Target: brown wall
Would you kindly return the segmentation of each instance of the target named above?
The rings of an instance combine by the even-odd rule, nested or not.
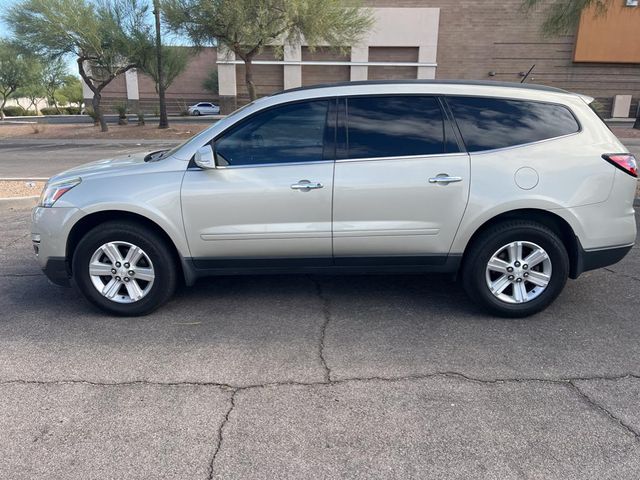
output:
[[[350,67],[342,65],[303,65],[301,68],[301,80],[302,86],[306,86],[327,83],[350,81]],[[319,48],[313,50],[306,47],[302,47],[302,61],[350,61],[350,49],[343,52],[337,49]]]
[[[419,47],[369,47],[369,62],[418,62]],[[368,78],[372,80],[392,80],[417,79],[417,67],[404,66],[370,66],[368,69]]]
[[[548,1],[536,10],[526,13],[521,10],[522,0],[458,0],[454,1],[432,0],[366,0],[366,5],[373,7],[439,7],[440,11],[436,79],[492,79],[504,81],[520,81],[519,72],[525,72],[535,63],[535,68],[528,81],[549,85],[594,96],[610,111],[612,96],[616,94],[634,94],[634,105],[640,96],[640,65],[603,63],[593,64],[578,64],[573,62],[575,35],[568,35],[545,38],[541,35],[540,30],[546,8],[553,1]],[[497,72],[493,78],[487,74],[491,71]]]

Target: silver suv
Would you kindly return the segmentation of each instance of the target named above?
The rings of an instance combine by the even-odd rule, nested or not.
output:
[[[301,272],[309,273],[428,272],[459,274],[467,293],[490,312],[509,317],[528,316],[548,306],[561,292],[568,277],[577,278],[582,272],[619,262],[631,248],[636,235],[633,201],[638,172],[636,161],[590,108],[591,98],[547,87],[497,83],[416,81],[410,82],[360,82],[291,90],[255,101],[171,150],[100,161],[66,171],[50,179],[33,214],[32,239],[40,264],[52,282],[66,286],[71,278],[89,301],[109,312],[124,315],[144,315],[168,301],[180,280],[191,286],[199,277],[211,275]]]

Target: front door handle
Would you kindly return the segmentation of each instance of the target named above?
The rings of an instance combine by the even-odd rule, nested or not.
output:
[[[432,177],[428,180],[430,184],[443,184],[445,185],[451,183],[458,182],[462,181],[462,177],[456,176],[450,176],[446,174],[440,174],[435,177]]]
[[[319,189],[323,188],[323,184],[322,184],[318,182],[311,182],[308,180],[300,180],[299,182],[290,186],[291,189],[295,190],[308,191],[314,189]]]

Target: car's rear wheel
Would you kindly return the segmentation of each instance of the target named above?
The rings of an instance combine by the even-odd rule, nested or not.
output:
[[[129,316],[143,315],[151,312],[166,302],[174,292],[177,281],[177,271],[175,259],[166,243],[155,231],[137,224],[128,222],[107,222],[92,229],[80,240],[73,255],[72,266],[73,277],[79,289],[90,302],[104,310],[118,315]]]
[[[569,272],[569,261],[566,249],[558,235],[546,226],[530,221],[509,221],[494,226],[481,233],[465,254],[462,273],[464,288],[469,296],[492,313],[507,317],[524,317],[539,312],[551,304],[564,288]]]

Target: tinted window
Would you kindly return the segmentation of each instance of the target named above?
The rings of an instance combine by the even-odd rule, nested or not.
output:
[[[527,101],[469,97],[448,97],[447,100],[452,110],[461,132],[468,151],[477,151],[501,148],[533,142],[565,135],[579,131],[579,126],[575,118],[565,106]]]
[[[323,144],[328,106],[328,100],[320,100],[281,106],[257,114],[225,134],[215,142],[216,153],[221,164],[238,165],[302,162],[323,160]]]
[[[348,98],[347,109],[347,122],[348,158],[356,158],[385,157],[445,153],[444,121],[437,98],[421,96],[373,96]]]

